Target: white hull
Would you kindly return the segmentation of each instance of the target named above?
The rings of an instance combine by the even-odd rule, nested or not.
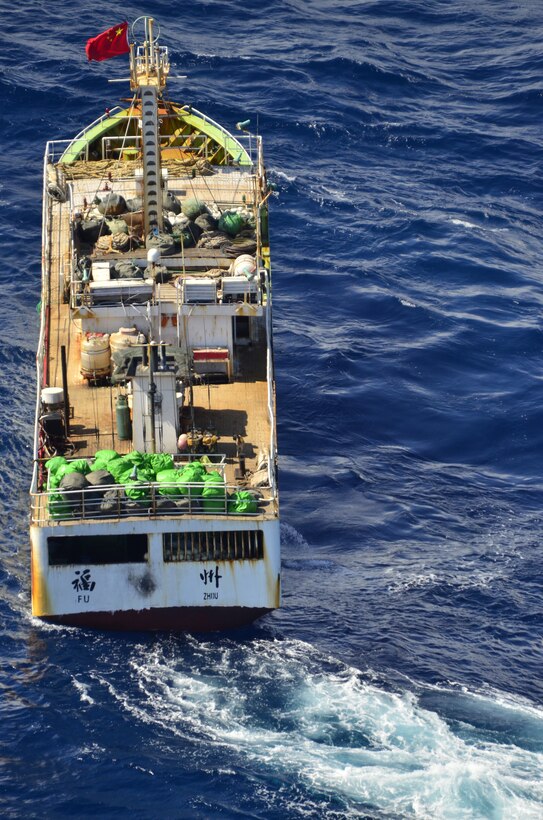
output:
[[[175,532],[239,532],[239,522],[225,520],[212,522],[195,519],[182,523],[182,529],[179,521],[123,521],[115,524],[115,535],[147,536],[148,552],[143,561],[109,564],[86,563],[50,566],[47,539],[58,535],[59,527],[36,527],[31,530],[32,552],[32,598],[34,615],[68,624],[102,625],[111,628],[147,628],[146,624],[153,622],[153,610],[157,615],[155,628],[171,629],[188,628],[180,625],[189,619],[196,629],[223,628],[252,620],[280,605],[280,558],[278,521],[250,522],[263,533],[264,551],[263,559],[233,560],[215,559],[192,561],[165,561],[163,534]],[[74,523],[69,527],[70,537],[107,536],[111,534],[111,524],[92,525]],[[122,613],[131,613],[128,623]]]

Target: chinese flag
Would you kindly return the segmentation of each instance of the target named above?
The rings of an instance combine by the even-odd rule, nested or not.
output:
[[[125,21],[88,40],[86,46],[86,53],[89,60],[101,61],[130,52],[127,35],[128,23]]]

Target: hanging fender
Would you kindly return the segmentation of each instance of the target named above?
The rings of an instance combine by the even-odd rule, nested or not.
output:
[[[67,201],[67,193],[65,189],[58,185],[54,183],[50,183],[47,187],[47,192],[50,197],[54,200],[58,202],[62,203]]]

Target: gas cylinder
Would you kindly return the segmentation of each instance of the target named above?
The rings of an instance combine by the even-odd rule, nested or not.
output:
[[[120,440],[128,440],[132,438],[132,427],[127,397],[123,395],[119,395],[116,402],[116,413],[117,435]]]

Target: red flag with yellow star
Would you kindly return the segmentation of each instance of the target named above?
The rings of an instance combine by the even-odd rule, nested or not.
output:
[[[86,53],[89,61],[93,60],[100,61],[124,54],[130,51],[127,35],[128,23],[125,21],[88,40],[86,46]]]

